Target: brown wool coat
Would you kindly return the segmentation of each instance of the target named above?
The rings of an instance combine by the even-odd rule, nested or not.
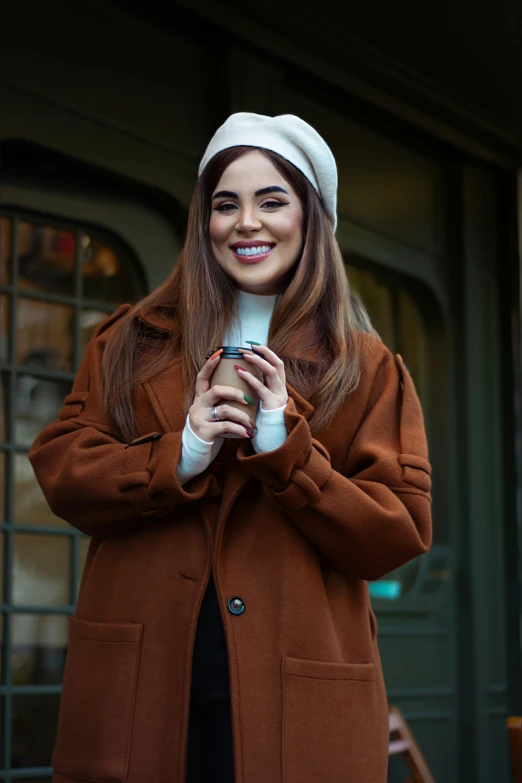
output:
[[[385,783],[388,739],[386,698],[366,580],[376,579],[427,550],[431,542],[430,473],[421,409],[410,377],[402,362],[374,338],[367,337],[362,381],[326,430],[313,439],[307,422],[314,408],[290,387],[285,417],[289,437],[280,449],[256,456],[249,441],[228,440],[210,467],[181,488],[176,476],[184,421],[181,365],[175,359],[163,373],[137,386],[136,401],[140,438],[127,448],[111,435],[103,411],[100,372],[101,354],[112,325],[129,308],[124,305],[95,335],[59,418],[42,432],[31,449],[30,459],[50,505],[55,513],[92,537],[71,632],[54,760],[54,782],[184,783],[192,653],[198,612],[211,569],[214,574],[228,642],[237,783]],[[247,608],[237,617],[227,611],[227,598],[240,595]],[[170,326],[154,313],[143,313],[140,317],[160,330]]]

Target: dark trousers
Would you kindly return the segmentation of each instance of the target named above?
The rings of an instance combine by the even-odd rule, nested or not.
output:
[[[226,639],[214,583],[211,579],[203,601],[199,617],[194,649],[189,727],[186,783],[234,783],[234,771],[229,672]]]
[[[188,747],[186,783],[234,783],[233,755],[230,702],[229,698],[209,699],[206,703],[199,703],[193,700],[191,706]]]

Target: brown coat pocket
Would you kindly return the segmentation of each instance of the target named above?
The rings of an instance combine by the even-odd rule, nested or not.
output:
[[[127,770],[142,631],[141,624],[122,624],[89,622],[73,616],[70,620],[70,640],[65,671],[56,745],[53,757],[53,765],[56,770],[66,776],[80,780],[101,780],[113,783],[123,783]]]
[[[282,671],[283,681],[283,783],[316,783],[321,780],[330,783],[384,783],[386,776],[386,758],[381,746],[379,705],[374,663],[344,664],[287,658],[283,659]]]

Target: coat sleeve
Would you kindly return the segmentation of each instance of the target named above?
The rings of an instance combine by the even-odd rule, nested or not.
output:
[[[128,444],[122,443],[111,432],[104,413],[101,372],[101,360],[108,329],[129,307],[124,305],[114,316],[99,327],[89,344],[71,393],[66,397],[59,418],[50,424],[39,434],[31,448],[29,457],[38,481],[53,512],[86,534],[101,537],[127,531],[134,525],[148,522],[148,517],[165,516],[179,506],[219,493],[215,476],[210,471],[199,475],[182,487],[177,478],[177,465],[181,454],[182,432],[151,432]]]
[[[265,490],[321,552],[333,570],[366,580],[375,580],[428,550],[431,543],[431,482],[426,439],[421,408],[412,380],[400,357],[395,357],[386,349],[374,375],[364,415],[350,444],[341,473],[332,469],[328,452],[323,445],[312,437],[307,421],[297,412],[293,399],[289,400],[285,417],[289,436],[280,449],[264,454],[248,455],[244,444],[239,447],[238,458],[248,470],[262,482]]]

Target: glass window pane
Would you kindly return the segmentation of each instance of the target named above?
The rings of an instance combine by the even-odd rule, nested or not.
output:
[[[347,270],[349,281],[354,292],[362,302],[367,310],[373,325],[384,342],[393,352],[397,351],[393,307],[392,291],[389,286],[370,272],[350,266]]]
[[[6,361],[10,358],[9,341],[10,315],[10,297],[3,295],[0,298],[0,360]]]
[[[426,356],[427,350],[425,329],[420,310],[415,302],[408,292],[401,290],[398,295],[399,307],[400,348],[421,399],[425,398],[426,391],[425,387],[426,379]]]
[[[56,606],[69,604],[70,544],[69,537],[48,535],[14,534],[14,559],[12,595],[14,605]]]
[[[84,309],[81,313],[80,320],[82,356],[84,354],[88,344],[95,330],[110,314],[108,311],[104,311],[91,309]]]
[[[31,364],[62,371],[71,371],[73,366],[74,307],[55,304],[19,297],[17,304],[17,360],[19,364]]]
[[[52,227],[20,220],[19,225],[18,246],[19,287],[23,289],[68,295],[75,295],[75,237],[73,233],[56,229]]]
[[[9,373],[0,373],[0,442],[5,442],[9,440],[8,419],[9,395]]]
[[[8,285],[11,280],[11,236],[12,232],[11,230],[12,224],[10,219],[6,217],[0,217],[0,284]]]
[[[83,280],[83,298],[111,302],[118,304],[135,300],[135,288],[129,269],[123,265],[114,251],[108,246],[86,234],[82,234],[81,239],[83,266],[82,264]]]
[[[18,375],[17,382],[17,388],[15,404],[15,440],[17,444],[30,446],[41,430],[50,422],[56,419],[62,407],[65,396],[70,392],[72,382],[38,378],[29,374]]]
[[[17,694],[12,697],[11,728],[11,765],[14,769],[29,767],[45,767],[50,766],[55,741],[60,697],[60,694]]]
[[[22,524],[35,525],[57,526],[62,527],[68,524],[52,513],[39,486],[28,458],[26,454],[15,454],[14,517],[14,521]]]
[[[11,618],[11,685],[48,685],[61,684],[68,642],[68,616],[60,615],[28,614],[13,614]]]

